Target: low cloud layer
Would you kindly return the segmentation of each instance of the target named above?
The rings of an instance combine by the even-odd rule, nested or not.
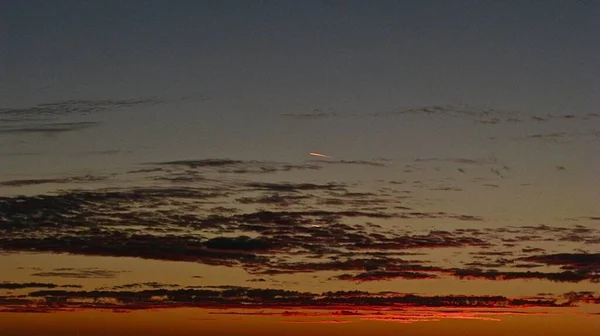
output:
[[[568,293],[560,297],[553,297],[514,298],[502,296],[455,295],[441,296],[428,296],[388,292],[341,291],[320,293],[302,292],[278,289],[225,286],[213,287],[172,289],[173,286],[161,284],[150,284],[155,289],[148,289],[132,291],[123,289],[137,287],[148,284],[133,284],[129,286],[121,286],[121,290],[92,290],[88,291],[47,289],[31,291],[26,295],[18,297],[7,296],[0,298],[0,312],[20,311],[26,308],[38,312],[90,309],[112,310],[116,311],[145,309],[194,307],[213,309],[231,309],[242,308],[249,311],[240,314],[254,314],[253,309],[297,309],[299,314],[310,309],[329,310],[342,309],[348,312],[341,315],[361,315],[365,311],[388,311],[397,309],[434,308],[468,308],[491,312],[505,309],[574,307],[577,303],[597,303],[598,298],[592,293]]]

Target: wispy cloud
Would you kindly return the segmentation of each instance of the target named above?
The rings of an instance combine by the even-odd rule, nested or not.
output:
[[[18,187],[35,185],[48,184],[78,183],[86,182],[90,182],[101,181],[109,178],[105,176],[99,176],[85,175],[83,176],[76,176],[64,178],[35,179],[16,180],[0,181],[0,186],[13,187]]]
[[[32,273],[31,276],[39,277],[62,278],[91,279],[89,278],[114,278],[124,271],[122,271],[94,268],[57,268],[50,271],[43,271]]]
[[[9,108],[0,108],[0,119],[8,125],[0,127],[0,134],[35,134],[56,135],[64,133],[77,131],[99,126],[100,122],[85,120],[75,120],[91,115],[107,111],[114,110],[159,104],[169,102],[169,100],[154,98],[146,99],[106,100],[70,100],[44,104],[29,107]],[[61,119],[67,119],[61,123],[56,121]]]
[[[100,125],[96,122],[92,122],[82,121],[81,122],[61,123],[48,123],[40,125],[27,124],[23,125],[17,125],[0,127],[0,134],[29,134],[33,133],[52,134],[57,134],[81,130],[90,128]]]
[[[383,163],[374,161],[354,160],[312,160],[309,162],[313,162],[321,164],[333,164],[354,165],[360,165],[367,166],[379,167],[383,167],[387,166]]]
[[[149,98],[145,99],[106,100],[69,100],[51,103],[47,103],[29,107],[13,108],[0,108],[0,116],[17,121],[24,121],[52,119],[57,117],[74,116],[80,116],[115,109],[157,104],[163,103],[169,100],[154,98]]]
[[[46,288],[50,289],[57,288],[80,288],[83,286],[77,285],[59,285],[52,283],[46,283],[30,282],[24,283],[4,282],[0,282],[0,289],[6,289],[10,290],[15,289],[19,289],[42,288]]]

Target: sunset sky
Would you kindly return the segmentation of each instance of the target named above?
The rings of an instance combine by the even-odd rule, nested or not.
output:
[[[600,316],[600,1],[30,1],[0,0],[0,336],[45,335],[457,335],[597,335]]]

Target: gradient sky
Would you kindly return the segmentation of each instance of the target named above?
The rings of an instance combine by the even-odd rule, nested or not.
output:
[[[451,329],[458,335],[503,334],[564,335],[558,324],[582,336],[598,327],[600,310],[600,175],[600,4],[592,1],[0,1],[0,335],[157,334],[204,332],[217,335],[266,334],[310,334],[354,333],[435,335]],[[105,321],[99,330],[82,321]],[[310,152],[325,153],[328,157],[309,156]],[[35,318],[39,327],[24,325]]]

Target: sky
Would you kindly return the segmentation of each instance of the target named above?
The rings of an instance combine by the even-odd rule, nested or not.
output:
[[[600,4],[594,1],[108,1],[22,1],[0,0],[0,335],[185,335],[199,332],[214,335],[320,335],[343,334],[470,335],[565,335],[591,335],[600,325],[600,175]]]

